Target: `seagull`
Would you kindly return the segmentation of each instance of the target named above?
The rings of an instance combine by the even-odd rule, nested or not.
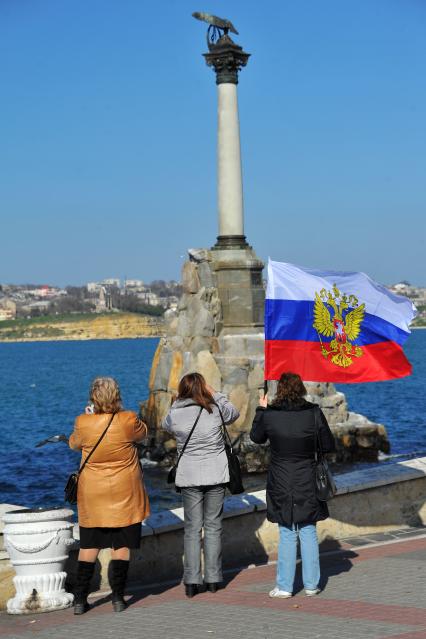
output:
[[[65,434],[61,434],[59,435],[55,435],[41,441],[36,444],[35,447],[40,447],[46,444],[51,443],[65,442],[68,443],[68,438]]]

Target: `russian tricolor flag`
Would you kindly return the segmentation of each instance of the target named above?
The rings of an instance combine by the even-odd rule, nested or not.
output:
[[[268,266],[268,282],[265,306],[265,380],[277,380],[285,370],[297,373],[306,381],[349,383],[380,381],[411,375],[412,369],[401,347],[410,334],[409,325],[416,314],[416,309],[408,298],[396,295],[372,280],[365,273],[355,272],[322,271],[269,260]]]

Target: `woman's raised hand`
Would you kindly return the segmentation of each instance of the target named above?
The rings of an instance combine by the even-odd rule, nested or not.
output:
[[[267,394],[266,393],[263,397],[259,397],[259,406],[266,408],[268,404]]]

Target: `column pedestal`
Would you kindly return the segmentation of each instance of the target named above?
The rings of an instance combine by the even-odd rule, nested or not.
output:
[[[259,260],[252,248],[246,244],[246,248],[238,248],[234,247],[222,248],[217,244],[212,252],[212,264],[216,277],[216,283],[222,308],[222,316],[223,328],[228,332],[243,332],[247,333],[247,329],[263,330],[264,320],[263,322],[265,293],[262,278],[263,262]]]

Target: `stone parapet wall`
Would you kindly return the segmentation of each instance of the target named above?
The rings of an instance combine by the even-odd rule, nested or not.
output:
[[[240,417],[229,429],[232,438],[238,442],[240,455],[244,470],[251,472],[265,470],[269,460],[269,447],[253,445],[248,436],[263,384],[264,348],[263,326],[258,322],[261,289],[259,285],[260,264],[251,249],[229,252],[229,262],[225,262],[227,251],[189,250],[189,261],[185,262],[182,272],[183,293],[176,311],[167,311],[165,315],[165,336],[161,339],[153,360],[149,384],[149,399],[141,405],[141,412],[150,429],[150,444],[148,454],[165,465],[173,463],[176,450],[175,443],[170,434],[162,431],[161,424],[177,391],[179,380],[187,372],[199,371],[211,386],[227,395],[240,412]],[[333,384],[308,383],[309,399],[319,404],[324,412],[336,437],[337,449],[335,460],[341,462],[378,459],[378,451],[389,452],[389,445],[385,427],[371,422],[363,416],[349,411],[344,394],[336,391]],[[231,272],[223,266],[232,263],[231,257],[241,270],[241,281],[237,279],[238,269],[232,271],[232,278],[227,290],[218,288],[218,272]],[[226,306],[228,320],[232,306],[232,319],[225,326],[223,311]],[[270,397],[274,392],[274,384],[270,383]],[[240,286],[243,293],[239,294],[235,281]],[[242,323],[238,327],[239,316]]]
[[[329,504],[330,518],[318,523],[319,542],[338,541],[345,538],[391,531],[426,525],[426,458],[419,458],[404,462],[385,464],[348,473],[336,477],[337,495]],[[225,567],[242,566],[275,559],[278,548],[278,526],[266,520],[266,498],[265,489],[237,496],[230,496],[225,499],[223,531],[223,558]],[[143,524],[140,548],[132,553],[129,580],[136,585],[149,585],[181,579],[183,570],[183,539],[184,517],[182,507],[155,513]],[[3,549],[0,553],[0,609],[5,607],[6,600],[14,594],[13,581],[14,572],[7,554]],[[109,588],[107,578],[108,566],[111,556],[109,550],[101,550],[92,588],[105,590]],[[76,547],[71,553],[66,569],[69,574],[68,583],[72,583],[75,576],[79,535],[78,526],[75,526]],[[21,507],[1,504],[0,513]],[[0,522],[0,546],[2,542],[2,531]]]

